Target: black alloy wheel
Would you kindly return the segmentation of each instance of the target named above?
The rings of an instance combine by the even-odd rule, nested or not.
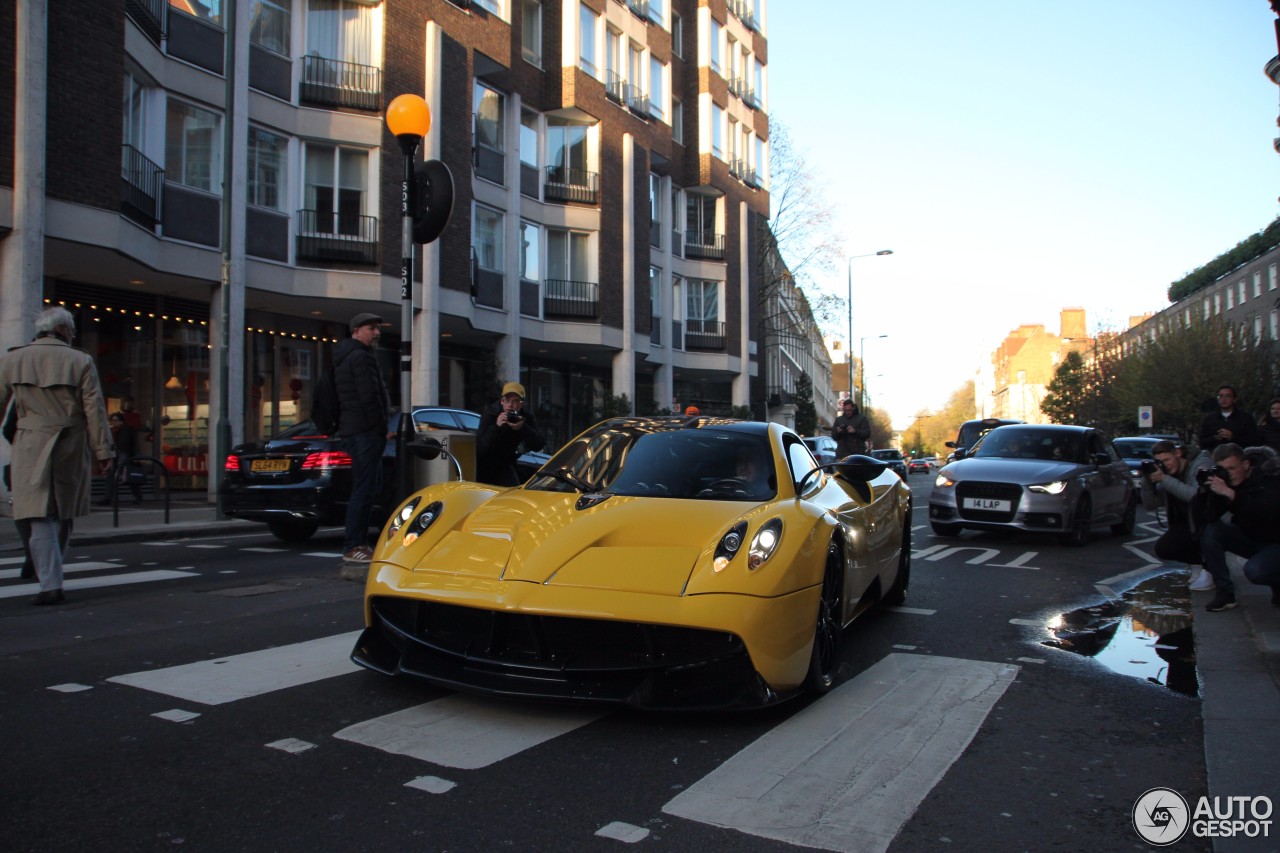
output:
[[[842,629],[844,560],[841,547],[834,538],[829,544],[815,627],[815,632],[810,665],[806,680],[806,688],[820,695],[830,690],[834,683],[834,677],[839,661]]]

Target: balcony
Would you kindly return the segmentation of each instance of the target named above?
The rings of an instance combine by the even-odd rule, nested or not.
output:
[[[164,34],[164,28],[165,14],[168,4],[167,0],[125,0],[125,11],[129,18],[133,20],[149,39],[159,45]]]
[[[754,89],[749,78],[745,76],[731,77],[726,83],[730,92],[752,108],[758,108]]]
[[[684,257],[688,259],[719,260],[725,260],[725,235],[702,231],[687,231],[685,236],[684,251]]]
[[[642,118],[649,120],[652,116],[652,106],[648,93],[633,85],[627,85],[626,104],[630,111]]]
[[[161,218],[161,202],[164,183],[164,170],[131,146],[125,144],[122,148],[122,185],[121,212],[131,219],[148,228],[154,228]]]
[[[689,319],[685,322],[684,335],[684,346],[686,350],[719,351],[724,351],[726,347],[725,334],[725,323],[720,321],[700,320]]]
[[[599,284],[593,282],[547,279],[544,284],[543,316],[548,319],[559,318],[595,320],[599,318]]]
[[[642,20],[648,20],[649,16],[649,0],[626,0],[626,4],[628,8],[634,15]]]
[[[752,6],[751,0],[728,0],[728,9],[734,16],[739,18],[745,26],[753,30],[758,31],[758,22],[755,17]]]
[[[304,56],[299,96],[301,102],[316,105],[334,107],[345,107],[376,112],[381,110],[382,72],[376,67],[313,56]]]
[[[753,187],[757,186],[755,169],[750,168],[745,159],[734,159],[729,162],[729,171],[731,175],[749,186]]]
[[[297,260],[304,261],[372,266],[378,264],[378,221],[377,217],[312,210],[299,210],[297,216]]]
[[[594,205],[598,203],[598,177],[597,173],[560,166],[548,166],[546,172],[546,182],[544,186],[544,194],[546,202],[575,203]]]
[[[617,103],[622,104],[626,104],[627,90],[628,88],[625,80],[615,71],[606,70],[606,93],[607,97]]]

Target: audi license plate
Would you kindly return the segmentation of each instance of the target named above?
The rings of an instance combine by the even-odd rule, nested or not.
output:
[[[290,459],[258,459],[251,462],[251,471],[255,473],[272,473],[285,472],[290,469]]]
[[[967,509],[987,511],[1008,512],[1012,510],[1012,506],[1011,501],[1007,500],[983,498],[965,498],[963,501],[963,508]]]

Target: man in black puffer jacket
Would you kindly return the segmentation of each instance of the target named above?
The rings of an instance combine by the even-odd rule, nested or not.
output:
[[[371,561],[372,551],[368,544],[368,531],[373,504],[382,487],[381,458],[386,446],[390,408],[389,396],[373,350],[379,338],[382,318],[370,313],[360,313],[350,320],[351,337],[337,345],[334,355],[334,379],[339,401],[339,424],[337,435],[343,448],[352,458],[352,490],[346,511],[343,556],[344,561],[366,563]]]

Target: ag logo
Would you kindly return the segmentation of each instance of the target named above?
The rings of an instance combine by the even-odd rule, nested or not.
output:
[[[1132,813],[1132,821],[1135,829],[1142,839],[1155,846],[1167,846],[1179,841],[1185,834],[1190,824],[1190,814],[1186,800],[1179,794],[1171,789],[1160,787],[1148,790],[1135,803]]]

